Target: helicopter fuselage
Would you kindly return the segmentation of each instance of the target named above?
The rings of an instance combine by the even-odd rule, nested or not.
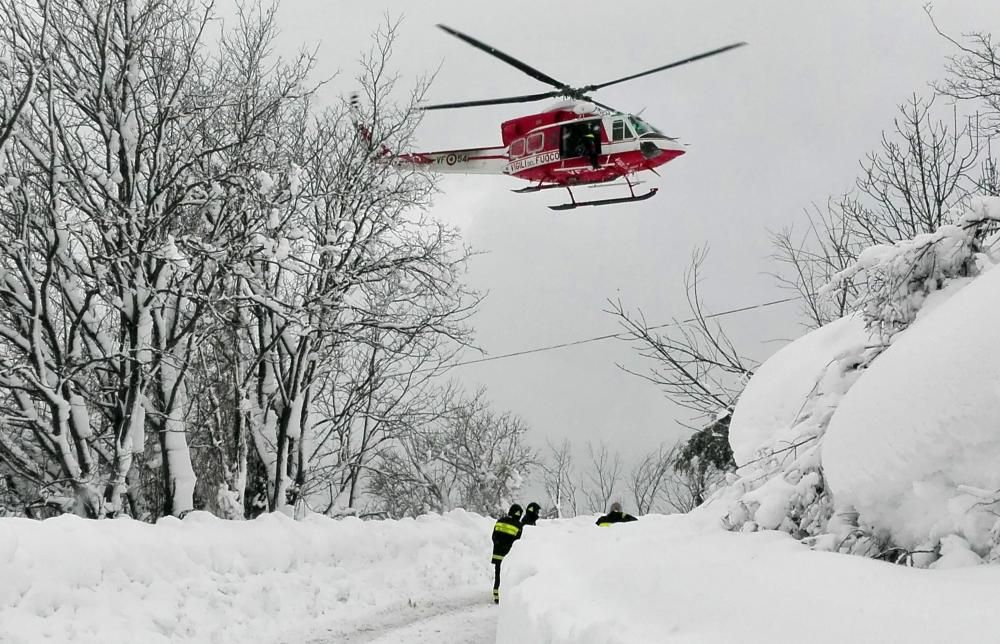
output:
[[[685,147],[636,116],[617,112],[598,112],[587,104],[574,102],[557,106],[547,111],[506,121],[501,126],[502,146],[403,154],[402,159],[435,172],[471,174],[504,174],[545,185],[578,185],[607,182],[617,178],[656,168],[685,153]]]

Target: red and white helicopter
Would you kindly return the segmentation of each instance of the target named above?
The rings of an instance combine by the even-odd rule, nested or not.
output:
[[[422,106],[423,110],[434,110],[537,101],[552,98],[567,99],[542,112],[504,121],[501,126],[502,145],[496,146],[403,154],[396,157],[400,161],[424,167],[434,172],[473,174],[507,174],[536,184],[513,192],[525,193],[554,188],[567,188],[571,203],[548,207],[554,210],[566,210],[582,206],[597,206],[643,200],[656,195],[657,187],[637,196],[631,176],[646,169],[650,171],[685,153],[684,146],[635,115],[622,112],[595,100],[588,94],[600,89],[696,61],[745,45],[741,41],[645,71],[602,83],[573,88],[476,39],[444,25],[436,25],[443,30],[556,89],[535,94]],[[631,196],[580,202],[576,201],[571,188],[578,186],[608,183],[620,178],[625,180]]]

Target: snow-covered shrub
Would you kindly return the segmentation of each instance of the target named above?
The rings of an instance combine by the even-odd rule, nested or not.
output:
[[[864,250],[853,265],[835,275],[824,291],[829,292],[852,287],[860,289],[856,306],[862,313],[869,328],[876,330],[886,341],[912,323],[933,293],[946,290],[957,280],[960,285],[979,275],[983,268],[993,265],[986,252],[987,236],[995,230],[1000,213],[995,199],[984,198],[974,200],[967,214],[956,217],[957,223],[944,225],[932,233],[925,233],[890,245],[880,244]]]

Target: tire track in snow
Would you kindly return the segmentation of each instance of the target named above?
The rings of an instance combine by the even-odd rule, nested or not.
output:
[[[411,644],[415,642],[433,642],[437,644],[492,644],[495,640],[498,609],[487,596],[477,592],[473,595],[467,595],[436,603],[412,607],[403,607],[399,611],[357,624],[353,628],[332,630],[327,635],[310,640],[309,644]]]

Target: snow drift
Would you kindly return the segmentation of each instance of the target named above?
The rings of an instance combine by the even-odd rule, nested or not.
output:
[[[1000,349],[995,330],[1000,327],[1000,270],[991,270],[927,313],[896,340],[871,366],[844,398],[830,424],[822,451],[822,462],[837,508],[855,508],[865,522],[889,531],[893,542],[912,549],[927,543],[934,544],[944,535],[955,534],[966,538],[981,555],[989,551],[995,515],[978,495],[961,492],[959,485],[992,491],[1000,489],[1000,436]]]
[[[832,512],[820,464],[820,447],[829,422],[843,396],[857,380],[865,364],[880,351],[880,345],[867,330],[860,315],[843,318],[811,332],[784,347],[758,369],[738,401],[730,428],[730,442],[742,455],[737,472],[729,475],[729,486],[719,491],[702,512],[722,514],[723,525],[733,530],[749,531],[779,529],[800,537],[816,535],[825,531]]]
[[[198,511],[181,520],[166,518],[153,525],[127,519],[96,521],[66,515],[45,521],[0,518],[0,642],[15,644],[40,642],[149,643],[172,642],[301,642],[320,631],[335,632],[385,613],[455,597],[457,593],[478,593],[488,602],[491,573],[488,563],[492,520],[455,510],[447,515],[390,521],[333,520],[317,515],[296,522],[280,514],[269,514],[252,521],[225,521]]]
[[[996,559],[1000,527],[994,512],[1000,505],[1000,476],[994,466],[1000,456],[1000,428],[993,419],[1000,400],[1000,351],[990,339],[1000,319],[1000,272],[993,270],[998,261],[996,226],[1000,219],[1000,198],[973,199],[969,210],[935,232],[864,250],[855,264],[836,275],[829,289],[848,288],[857,312],[811,332],[780,350],[756,372],[736,405],[729,436],[740,467],[709,505],[730,530],[781,529],[819,548],[881,557],[912,564],[940,567],[978,563],[981,555]]]
[[[783,441],[779,434],[791,430],[801,418],[804,403],[816,389],[830,365],[844,355],[861,353],[870,339],[861,316],[849,316],[808,333],[780,349],[758,368],[740,396],[729,429],[729,438],[736,463],[743,467],[759,456],[758,451],[770,453],[774,444]]]
[[[1000,583],[1000,568],[982,567],[930,572],[866,559],[810,550],[785,534],[772,531],[745,534],[725,532],[715,524],[706,528],[698,516],[643,516],[638,522],[599,529],[591,521],[545,522],[515,546],[505,564],[504,592],[501,601],[496,644],[659,644],[667,641],[688,644],[788,644],[806,641],[818,644],[919,644],[994,641],[995,586]]]

